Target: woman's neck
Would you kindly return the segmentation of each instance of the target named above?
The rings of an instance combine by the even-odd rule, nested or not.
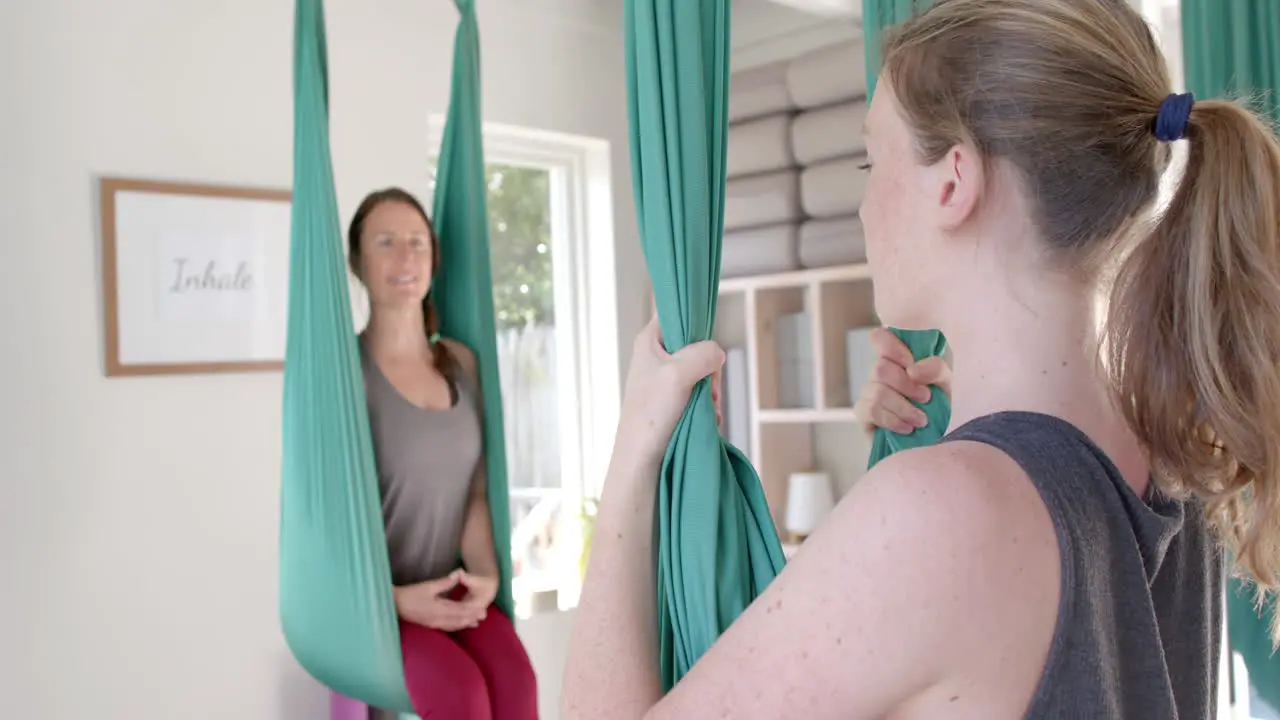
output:
[[[420,306],[416,305],[410,307],[400,308],[390,308],[378,307],[373,309],[365,334],[371,350],[379,356],[391,358],[430,358],[433,354],[425,330],[424,314]]]
[[[1060,277],[1037,277],[1034,289],[994,290],[999,284],[989,283],[985,294],[974,293],[964,309],[948,319],[946,336],[954,352],[951,429],[984,415],[1002,411],[1026,411],[1059,416],[1084,432],[1108,455],[1137,493],[1145,492],[1149,471],[1144,451],[1113,400],[1099,361],[1096,312],[1088,292]]]
[[[1083,414],[1097,416],[1099,405],[1111,406],[1097,361],[1097,327],[1093,294],[1086,283],[1066,272],[1053,271],[1021,194],[1017,191],[1019,184],[1007,168],[997,177],[984,212],[958,231],[953,245],[964,250],[947,259],[957,283],[947,291],[948,302],[939,308],[937,320],[954,352],[952,428],[980,416],[1004,410],[1021,410],[1051,414],[1075,421]]]
[[[1024,304],[1009,302],[986,302],[969,315],[970,321],[960,320],[946,336],[954,352],[953,383],[954,390],[953,427],[979,416],[1003,410],[1022,410],[1043,412],[1069,418],[1085,411],[1093,413],[1107,393],[1096,363],[1096,334],[1089,308],[1070,308],[1071,298],[1060,296],[1055,304],[1043,295]]]

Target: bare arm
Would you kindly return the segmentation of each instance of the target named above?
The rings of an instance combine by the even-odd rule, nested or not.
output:
[[[461,540],[461,550],[464,566],[470,573],[487,577],[496,577],[498,573],[496,550],[493,537],[492,524],[486,489],[486,479],[483,461],[476,473],[469,502]]]
[[[486,461],[482,453],[471,483],[461,541],[461,552],[464,566],[468,572],[480,576],[496,578],[499,572],[487,491]],[[460,371],[468,378],[476,389],[476,411],[482,426],[484,421],[483,392],[481,388],[475,355],[470,349],[456,341],[447,339],[443,341],[458,361]]]
[[[1026,625],[1010,613],[1024,612],[1029,599],[1009,589],[1028,582],[1027,565],[1053,566],[1056,549],[1048,519],[1026,511],[1039,501],[1003,455],[958,443],[902,453],[879,464],[846,497],[799,554],[666,697],[658,697],[653,623],[652,468],[638,467],[628,480],[630,464],[621,460],[612,466],[601,508],[599,536],[582,598],[566,684],[568,718],[608,717],[658,719],[694,717],[773,718],[878,718],[947,682],[976,659],[973,647],[1007,648],[1012,630]],[[1010,521],[1011,512],[1033,517],[1032,521]],[[956,702],[975,701],[968,692],[957,694]]]
[[[660,467],[652,462],[636,462],[615,450],[604,486],[589,560],[572,636],[564,689],[565,719],[608,718],[626,719],[641,718],[662,697],[657,665],[655,565],[653,551],[654,482]]]

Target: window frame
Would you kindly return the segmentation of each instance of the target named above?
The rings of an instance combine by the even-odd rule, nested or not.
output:
[[[552,259],[559,408],[562,501],[567,508],[580,507],[585,500],[597,499],[610,456],[620,408],[621,395],[612,174],[609,141],[602,139],[485,121],[482,128],[486,165],[520,166],[546,170],[550,174]],[[558,608],[563,611],[576,606],[581,587],[581,577],[570,587],[557,583]],[[445,115],[435,114],[428,119],[428,141],[434,158],[443,139]],[[544,611],[535,601],[532,613]]]

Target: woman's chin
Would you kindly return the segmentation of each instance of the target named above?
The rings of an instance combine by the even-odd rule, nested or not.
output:
[[[412,309],[421,306],[426,294],[421,288],[388,288],[378,295],[374,304],[381,309],[392,311]]]

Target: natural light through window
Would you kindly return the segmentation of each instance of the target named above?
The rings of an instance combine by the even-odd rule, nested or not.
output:
[[[576,606],[581,584],[583,554],[589,535],[592,504],[610,440],[596,434],[615,425],[619,392],[611,198],[607,142],[504,126],[485,126],[491,266],[510,498],[513,587],[518,617]],[[441,127],[435,124],[433,146],[437,146]]]

